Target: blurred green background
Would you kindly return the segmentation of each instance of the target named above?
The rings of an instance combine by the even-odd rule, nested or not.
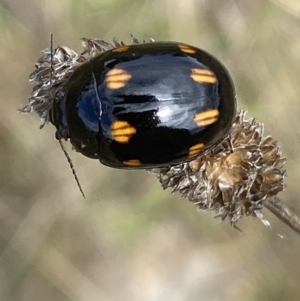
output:
[[[54,136],[55,130],[50,125],[39,131],[40,120],[35,116],[18,114],[17,110],[26,104],[32,88],[28,81],[28,75],[32,72],[40,51],[48,47],[50,30],[54,33],[54,44],[69,46],[77,51],[81,50],[80,37],[96,37],[110,40],[114,37],[129,43],[131,33],[142,40],[150,36],[158,40],[170,40],[186,42],[204,49],[218,57],[228,68],[236,84],[238,107],[248,109],[248,114],[265,123],[266,132],[278,140],[287,158],[287,188],[279,197],[299,214],[300,143],[300,2],[296,0],[226,0],[68,0],[1,0],[0,5],[0,99],[1,103],[0,122],[0,301],[53,301],[102,301],[120,300],[124,301],[239,300],[300,300],[300,237],[265,209],[263,213],[273,226],[270,230],[255,218],[243,219],[238,225],[244,232],[235,231],[228,223],[214,219],[214,212],[199,212],[194,205],[176,195],[162,190],[157,180],[145,171],[126,171],[109,169],[95,160],[88,159],[68,148],[87,198],[83,199],[76,185],[67,162]]]

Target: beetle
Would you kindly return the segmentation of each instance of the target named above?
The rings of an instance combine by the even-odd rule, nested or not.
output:
[[[56,138],[69,140],[76,150],[89,158],[98,159],[101,163],[110,167],[134,169],[170,166],[195,159],[211,149],[228,135],[236,112],[236,106],[234,86],[230,76],[225,67],[214,57],[208,53],[191,45],[175,42],[153,42],[133,45],[123,45],[104,52],[78,67],[66,82],[59,97],[55,97],[50,113],[50,120],[56,128]]]

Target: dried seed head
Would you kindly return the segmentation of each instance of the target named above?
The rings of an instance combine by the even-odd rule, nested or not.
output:
[[[202,210],[213,210],[217,213],[216,217],[221,217],[223,220],[228,219],[234,227],[236,223],[242,216],[254,216],[258,217],[266,224],[268,223],[263,218],[261,212],[264,200],[275,195],[284,189],[283,180],[286,174],[284,168],[284,164],[286,160],[282,155],[281,148],[277,146],[277,142],[271,136],[264,136],[264,129],[263,124],[259,123],[254,119],[245,120],[245,111],[241,111],[236,118],[230,133],[219,145],[198,159],[193,161],[166,168],[157,168],[150,171],[156,175],[164,188],[173,188],[173,192],[179,191],[183,198],[185,198],[194,203]]]

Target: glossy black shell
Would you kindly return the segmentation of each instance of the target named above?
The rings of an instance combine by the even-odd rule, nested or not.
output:
[[[171,165],[194,159],[215,145],[227,135],[232,125],[236,107],[233,83],[224,66],[212,56],[202,50],[186,44],[171,42],[156,42],[118,47],[103,53],[77,68],[67,82],[63,91],[64,96],[54,102],[51,112],[51,120],[57,129],[57,138],[69,139],[77,151],[88,157],[98,159],[107,166],[121,168],[148,168]]]

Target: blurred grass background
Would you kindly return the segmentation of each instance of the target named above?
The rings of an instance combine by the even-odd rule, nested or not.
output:
[[[259,221],[251,218],[242,220],[238,225],[244,232],[231,228],[229,224],[214,219],[214,213],[199,212],[193,205],[168,191],[163,191],[154,177],[144,171],[126,171],[109,169],[74,152],[70,154],[88,199],[81,197],[66,160],[54,136],[55,129],[50,125],[39,131],[39,120],[35,115],[18,115],[17,110],[26,104],[32,88],[27,80],[41,51],[49,45],[49,31],[54,32],[54,44],[68,46],[80,52],[80,37],[96,37],[110,40],[114,37],[129,43],[131,33],[141,40],[150,36],[158,40],[170,40],[186,42],[204,49],[218,57],[228,68],[236,84],[238,107],[248,109],[248,117],[252,116],[265,123],[266,132],[279,140],[287,159],[287,189],[279,196],[299,214],[300,144],[300,5],[298,0],[229,0],[225,1],[209,0],[54,0],[50,1],[26,0],[1,0],[0,5],[0,99],[1,103],[0,124],[0,301],[53,301],[82,301],[141,300],[145,301],[218,300],[300,300],[300,241],[296,234],[266,210],[262,211],[274,228],[269,229]]]

